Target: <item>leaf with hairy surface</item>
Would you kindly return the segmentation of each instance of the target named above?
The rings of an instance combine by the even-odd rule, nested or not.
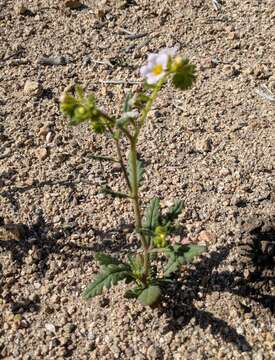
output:
[[[167,226],[169,227],[178,217],[181,213],[184,206],[184,204],[182,200],[176,200],[175,202],[166,214],[163,216],[162,217],[161,221],[162,225]]]
[[[186,60],[182,60],[181,64],[178,64],[178,66],[175,75],[173,76],[172,81],[175,87],[182,90],[186,90],[190,88],[192,85],[196,77],[195,70],[195,66],[192,64],[190,64],[188,59],[184,59]]]
[[[171,246],[167,247],[167,249],[165,252],[166,256],[168,256],[168,261],[164,270],[164,275],[168,277],[169,276],[173,273],[180,269],[181,266],[189,263],[192,262],[195,257],[201,255],[206,249],[206,247],[204,246],[193,244],[183,245],[178,244]]]
[[[131,109],[131,100],[133,97],[133,95],[130,91],[127,95],[123,105],[123,112],[125,113],[130,111]]]
[[[95,254],[95,258],[99,263],[102,266],[107,266],[111,264],[113,264],[117,265],[122,264],[120,261],[115,258],[112,257],[101,252],[99,252]]]
[[[85,299],[91,298],[101,294],[103,292],[104,288],[109,289],[112,285],[116,285],[120,281],[124,279],[130,279],[131,275],[129,267],[126,265],[119,265],[112,264],[103,267],[102,272],[99,273],[91,284],[88,286],[83,295]]]
[[[142,220],[142,232],[144,235],[147,243],[149,244],[151,239],[154,235],[154,231],[157,226],[159,225],[160,211],[160,202],[159,198],[156,197],[151,200],[146,209],[145,212],[144,216]]]
[[[159,299],[161,295],[161,290],[159,286],[155,285],[151,285],[143,290],[138,297],[138,299],[142,304],[151,306],[152,305],[158,302]]]
[[[144,229],[148,230],[153,232],[155,228],[159,225],[160,209],[160,202],[159,198],[156,197],[152,199],[146,209],[145,214],[143,218],[142,225]]]

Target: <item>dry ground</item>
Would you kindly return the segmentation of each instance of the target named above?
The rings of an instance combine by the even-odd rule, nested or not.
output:
[[[0,219],[2,223],[0,241],[0,358],[9,359],[152,359],[242,359],[267,360],[272,358],[272,284],[267,280],[256,286],[251,280],[251,266],[242,258],[239,244],[258,226],[256,233],[274,235],[274,218],[271,151],[274,108],[255,94],[254,89],[262,84],[274,87],[274,4],[272,0],[225,0],[220,12],[215,12],[210,0],[83,1],[84,6],[77,10],[64,9],[61,0],[25,1],[28,11],[21,15],[14,1],[0,0]],[[107,181],[114,187],[119,187],[122,178],[116,167],[96,163],[90,156],[94,152],[108,153],[111,149],[110,139],[93,136],[86,127],[70,128],[67,120],[59,113],[59,96],[70,82],[78,82],[96,93],[100,104],[110,111],[118,112],[125,93],[139,86],[130,82],[139,80],[139,69],[149,53],[168,46],[176,46],[197,65],[198,79],[192,90],[184,93],[176,92],[168,86],[162,93],[150,116],[150,122],[144,131],[139,148],[147,164],[145,181],[142,188],[144,203],[157,194],[165,208],[175,197],[184,199],[186,206],[181,219],[187,235],[207,244],[210,252],[185,270],[179,287],[172,290],[158,309],[143,308],[139,303],[123,299],[123,284],[90,302],[82,301],[81,294],[98,269],[93,257],[95,251],[101,250],[124,255],[129,243],[133,249],[136,242],[131,234],[132,212],[127,202],[103,198],[97,187]],[[47,65],[43,59],[50,56],[58,60],[56,65]],[[107,84],[106,80],[123,80],[122,84]],[[27,81],[39,82],[38,88],[32,88]],[[5,224],[16,224],[9,232]],[[125,30],[142,37],[129,36]]]

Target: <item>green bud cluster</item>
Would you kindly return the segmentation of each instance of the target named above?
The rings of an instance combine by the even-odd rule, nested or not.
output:
[[[104,132],[107,126],[109,128],[113,126],[113,120],[107,115],[102,112],[96,105],[94,95],[90,94],[85,98],[82,88],[78,86],[75,92],[75,96],[67,93],[63,94],[61,101],[60,108],[62,113],[70,118],[70,125],[77,125],[82,123],[88,121],[91,129],[95,132],[100,134]]]
[[[177,56],[174,60],[171,65],[171,70],[174,75],[172,79],[172,81],[175,87],[181,90],[186,90],[190,88],[193,84],[196,78],[196,70],[195,65],[191,64],[188,59],[185,59],[179,56]]]
[[[157,226],[155,229],[155,235],[153,239],[154,243],[154,245],[158,248],[162,248],[166,247],[167,243],[166,236],[167,238],[167,228],[163,226]]]

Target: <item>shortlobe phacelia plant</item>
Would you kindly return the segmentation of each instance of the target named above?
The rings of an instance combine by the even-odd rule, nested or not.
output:
[[[108,114],[98,107],[93,94],[85,95],[81,87],[77,86],[74,93],[64,92],[61,101],[61,111],[70,118],[71,125],[77,125],[87,121],[92,131],[98,134],[105,134],[113,139],[117,154],[117,160],[105,154],[95,154],[94,158],[103,161],[114,161],[119,163],[125,180],[126,191],[115,192],[108,185],[103,188],[103,192],[113,197],[126,198],[133,203],[135,223],[135,231],[140,241],[141,248],[134,253],[129,253],[127,262],[122,262],[117,259],[102,253],[96,253],[96,259],[101,266],[101,270],[83,294],[85,298],[90,298],[102,293],[104,288],[109,288],[122,280],[135,285],[124,294],[129,298],[136,298],[146,305],[152,305],[158,302],[165,285],[173,280],[173,274],[180,270],[183,265],[191,262],[197,256],[203,253],[206,247],[190,243],[185,244],[173,242],[171,236],[175,227],[175,223],[183,208],[183,201],[177,200],[167,212],[162,213],[159,198],[153,198],[147,206],[143,215],[139,187],[143,180],[144,166],[137,148],[140,133],[145,124],[150,109],[159,92],[170,78],[176,89],[186,90],[191,87],[195,79],[195,67],[188,60],[176,55],[175,48],[162,49],[158,54],[149,54],[147,64],[141,68],[140,73],[145,80],[142,90],[135,94],[128,94],[124,103],[122,114],[118,117]],[[126,137],[128,148],[122,147],[122,142]],[[124,151],[128,156],[128,163],[126,165]],[[163,268],[159,269],[161,263]]]

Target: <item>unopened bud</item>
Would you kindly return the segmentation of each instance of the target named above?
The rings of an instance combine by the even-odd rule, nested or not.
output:
[[[183,60],[181,56],[176,56],[173,61],[172,64],[172,70],[173,72],[177,72],[180,68],[182,66]]]

